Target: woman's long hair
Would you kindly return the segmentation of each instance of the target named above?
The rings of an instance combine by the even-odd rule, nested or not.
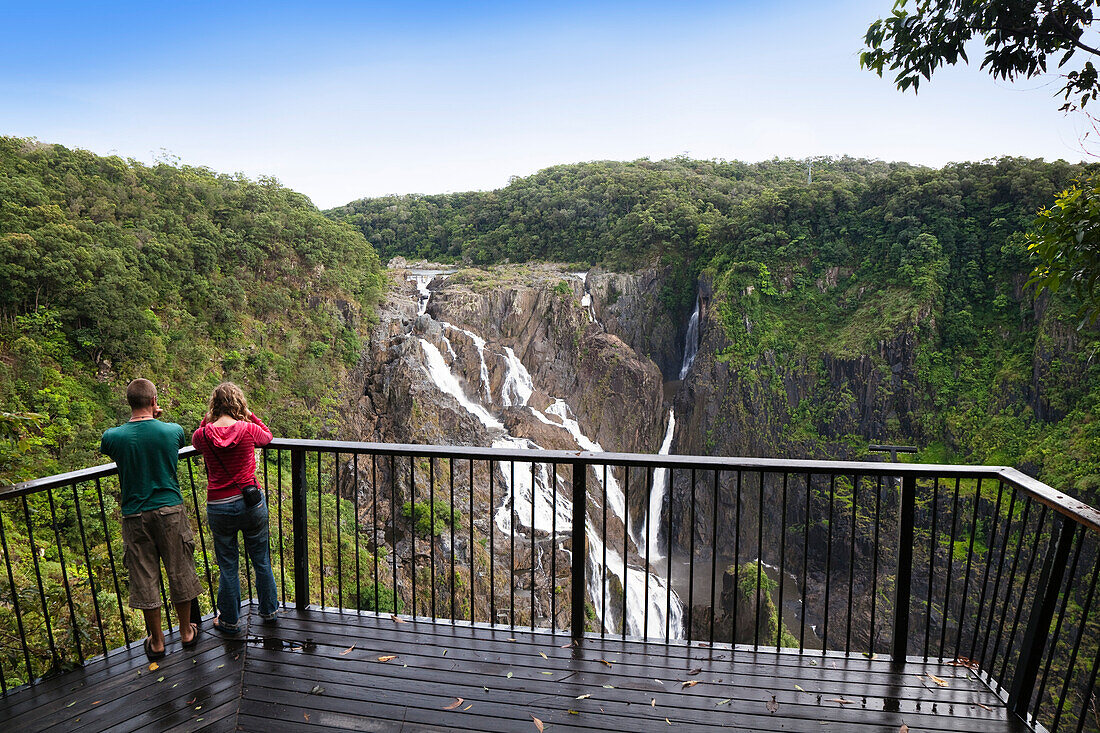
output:
[[[209,400],[209,412],[211,421],[215,420],[222,416],[227,416],[240,421],[248,420],[249,410],[243,391],[235,384],[231,382],[223,382],[216,387]]]

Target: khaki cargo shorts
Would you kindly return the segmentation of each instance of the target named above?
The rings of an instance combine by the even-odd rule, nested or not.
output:
[[[134,609],[152,609],[161,607],[160,582],[160,564],[162,560],[168,577],[170,599],[173,604],[189,602],[201,593],[201,586],[195,569],[194,556],[194,537],[184,505],[180,504],[146,511],[138,515],[122,517],[122,535],[124,550],[123,564],[129,572],[130,590],[129,606]]]

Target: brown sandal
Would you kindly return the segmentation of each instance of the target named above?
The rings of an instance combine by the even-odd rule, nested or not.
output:
[[[195,647],[199,640],[198,628],[196,623],[190,623],[193,633],[190,641],[181,641],[181,646],[185,649],[189,649]]]

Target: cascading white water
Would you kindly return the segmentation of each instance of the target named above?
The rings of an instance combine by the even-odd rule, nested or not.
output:
[[[587,285],[587,272],[572,273],[581,281],[584,288],[584,293],[581,300],[581,305],[585,308],[591,323],[597,323],[595,312],[592,303],[592,296]]]
[[[434,276],[431,274],[414,273],[407,278],[415,283],[418,293],[418,315],[424,315],[426,312],[431,293],[428,287]]]
[[[700,304],[700,298],[697,296],[695,308],[689,321],[688,330],[685,339],[683,360],[681,369],[679,375],[679,380],[685,379],[697,353],[699,334]]]
[[[476,417],[489,429],[503,429],[504,425],[483,407],[471,401],[465,394],[458,380],[447,365],[440,351],[435,345],[421,337],[419,341],[425,356],[428,373],[433,381],[442,391],[455,397],[464,408]]]
[[[594,606],[612,595],[612,575],[626,592],[626,632],[633,636],[663,637],[667,620],[671,638],[682,638],[682,605],[677,594],[667,588],[667,581],[658,575],[626,564],[618,552],[608,546],[606,572],[603,564],[604,544],[586,512],[585,531],[589,551],[587,579],[587,591]],[[533,476],[530,464],[517,464],[503,461],[498,464],[509,492],[494,514],[494,522],[501,532],[511,534],[513,518],[518,518],[520,526],[549,534],[556,525],[559,532],[571,528],[573,505],[559,490],[555,501],[553,485],[546,465],[536,463]],[[420,339],[430,377],[440,390],[455,397],[459,404],[490,429],[504,432],[492,442],[496,449],[540,449],[533,441],[508,435],[502,423],[483,406],[469,399],[437,347],[425,339]],[[512,349],[506,347],[502,357],[507,368],[502,387],[502,402],[506,405],[525,405],[533,392],[533,383],[529,373]],[[545,423],[565,428],[584,450],[602,452],[602,447],[584,434],[565,401],[555,400],[544,413],[531,408],[533,414]],[[625,498],[612,471],[607,470],[605,487],[603,472],[594,471],[597,484],[605,492],[613,516],[626,526]],[[615,609],[608,605],[596,609],[604,629],[613,632],[617,619]],[[469,336],[482,356],[483,371],[485,340],[471,332],[444,324]],[[483,383],[488,385],[488,377],[482,374]]]
[[[659,543],[659,535],[662,524],[661,519],[664,506],[664,501],[668,488],[669,473],[667,468],[662,467],[654,470],[652,487],[649,498],[649,511],[639,537],[639,554],[644,557],[648,548],[650,562],[654,563],[665,556],[661,551]],[[661,446],[657,455],[669,455],[675,429],[675,421],[674,410],[670,408],[668,418],[666,432]]]
[[[491,392],[490,381],[485,356],[486,339],[475,333],[443,321],[441,324],[445,329],[450,329],[464,334],[472,340],[478,353],[480,362],[480,377],[485,401],[491,405],[493,402]]]

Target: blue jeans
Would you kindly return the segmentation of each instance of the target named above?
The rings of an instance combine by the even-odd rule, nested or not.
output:
[[[273,619],[277,608],[277,591],[270,560],[268,507],[265,500],[250,508],[245,505],[242,496],[230,503],[207,505],[207,519],[213,538],[214,549],[219,572],[217,603],[219,623],[223,630],[231,633],[237,630],[240,604],[238,545],[238,531],[244,534],[244,546],[255,572],[260,616]]]

